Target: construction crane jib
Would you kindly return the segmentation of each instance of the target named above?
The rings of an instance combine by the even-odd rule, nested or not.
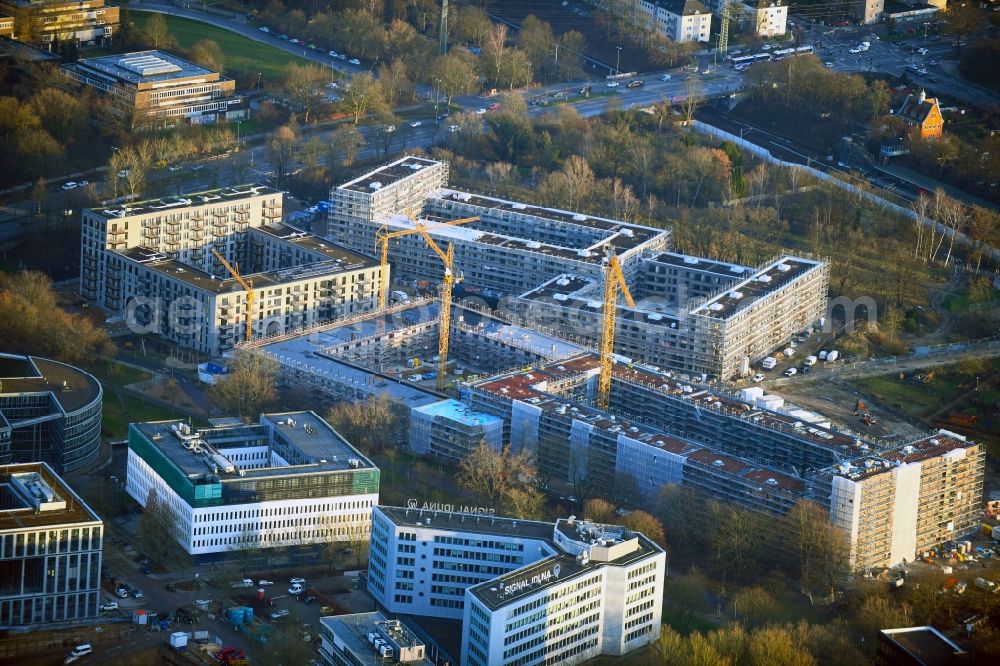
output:
[[[252,280],[245,280],[233,266],[214,248],[210,248],[213,255],[220,261],[223,266],[234,278],[244,290],[246,295],[245,318],[246,341],[252,340],[252,319],[254,296]]]
[[[414,228],[390,232],[385,225],[376,233],[376,245],[380,255],[381,268],[380,275],[380,283],[378,297],[378,304],[379,310],[383,310],[387,305],[387,297],[389,286],[389,260],[388,256],[390,240],[414,234],[420,233],[416,225],[422,225],[414,217],[408,216],[415,224]],[[422,227],[427,231],[448,226],[454,226],[480,220],[479,216],[474,216]]]
[[[605,280],[603,308],[604,312],[602,336],[600,347],[600,370],[597,397],[598,408],[607,409],[609,404],[612,374],[615,330],[617,310],[618,294],[620,289],[629,307],[635,308],[635,303],[630,292],[623,272],[613,247],[609,247],[605,270]]]

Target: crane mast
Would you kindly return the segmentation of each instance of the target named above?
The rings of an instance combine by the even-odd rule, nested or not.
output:
[[[613,357],[618,295],[619,288],[630,307],[634,308],[635,304],[628,287],[618,259],[612,246],[608,252],[607,264],[605,270],[604,301],[604,314],[602,335],[599,352],[600,356],[600,370],[597,397],[597,404],[600,409],[607,409],[609,405],[613,363]]]
[[[226,270],[232,275],[237,282],[244,290],[246,295],[245,314],[245,339],[249,342],[252,338],[252,317],[254,297],[254,293],[252,281],[244,280],[236,269],[212,246],[211,252],[221,263]]]
[[[450,323],[453,285],[461,280],[461,276],[456,274],[454,267],[454,249],[453,244],[449,243],[447,252],[441,250],[423,225],[418,222],[416,228],[430,248],[441,260],[444,265],[444,278],[441,284],[440,291],[441,311],[439,325],[439,344],[437,386],[438,390],[445,390],[447,382],[447,360],[449,351],[450,333]]]

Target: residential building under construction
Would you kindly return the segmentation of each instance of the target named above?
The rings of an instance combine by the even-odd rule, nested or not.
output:
[[[333,189],[326,236],[358,252],[374,252],[379,234],[415,231],[419,225],[441,246],[453,245],[456,265],[466,292],[498,300],[504,315],[582,344],[596,346],[602,334],[604,275],[610,253],[615,253],[630,291],[638,298],[635,308],[619,303],[615,350],[620,355],[658,367],[723,378],[746,373],[751,365],[826,316],[828,268],[824,261],[795,256],[782,257],[753,268],[670,252],[670,232],[661,229],[449,189],[447,162],[407,156]],[[444,277],[443,265],[418,232],[390,240],[388,255],[396,281],[435,284]]]
[[[211,356],[233,350],[237,341],[263,337],[374,308],[382,268],[373,258],[358,254],[281,223],[282,193],[261,186],[242,186],[175,197],[84,210],[81,257],[81,295],[117,316],[138,332],[152,332]]]
[[[983,492],[984,452],[981,446],[947,430],[906,442],[873,440],[835,427],[820,415],[785,404],[781,398],[753,389],[733,392],[694,386],[647,367],[616,365],[609,412],[593,408],[600,359],[588,354],[467,383],[461,397],[472,411],[503,418],[503,444],[536,454],[540,472],[566,482],[607,489],[617,473],[631,475],[643,493],[653,497],[666,484],[683,483],[729,503],[781,516],[800,501],[816,502],[829,511],[832,523],[844,529],[850,540],[852,564],[858,569],[893,565],[975,529]]]

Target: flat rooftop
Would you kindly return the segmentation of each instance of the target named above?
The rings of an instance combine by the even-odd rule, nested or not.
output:
[[[436,198],[442,201],[451,201],[487,209],[484,214],[488,216],[491,209],[499,212],[506,211],[532,216],[554,222],[558,226],[575,226],[604,232],[600,241],[592,246],[573,248],[575,250],[589,250],[599,258],[603,258],[603,245],[610,244],[620,251],[626,251],[644,244],[650,240],[668,233],[664,230],[576,212],[544,207],[446,188],[438,191]]]
[[[381,189],[395,184],[417,174],[422,169],[440,164],[438,161],[419,157],[406,157],[389,164],[378,168],[339,186],[338,189],[345,189],[354,191],[374,193]]]
[[[282,196],[281,192],[272,188],[260,185],[241,185],[215,189],[173,197],[166,197],[110,206],[88,209],[95,214],[107,218],[122,218],[160,212],[167,212],[175,208],[206,205],[219,205],[259,196],[273,195]]]
[[[600,533],[613,534],[618,547],[623,546],[628,550],[607,562],[596,559],[583,560],[572,554],[561,553],[547,557],[488,581],[469,587],[469,591],[492,610],[513,605],[528,597],[607,566],[626,566],[648,557],[656,555],[664,551],[640,534],[630,532],[619,526],[588,524]],[[582,538],[574,528],[584,523],[576,522],[571,525],[567,520],[558,520],[555,528],[567,538],[580,543]]]
[[[403,527],[423,527],[434,529],[530,539],[544,541],[554,547],[553,536],[554,525],[550,523],[474,514],[468,514],[445,511],[436,511],[428,509],[386,506],[379,505],[378,509],[386,515],[395,525]]]
[[[260,424],[201,429],[193,432],[191,437],[210,447],[201,453],[188,450],[174,429],[181,422],[175,421],[143,422],[131,424],[186,477],[191,478],[216,475],[221,482],[242,482],[256,478],[327,473],[350,470],[376,469],[374,464],[352,446],[324,421],[311,412],[290,412],[261,415]],[[211,455],[212,451],[228,450],[266,445],[273,448],[273,443],[269,438],[269,426],[296,449],[305,462],[287,466],[241,468],[238,462],[231,461],[237,471],[228,474]]]
[[[888,471],[901,465],[915,463],[963,450],[975,444],[968,441],[962,436],[941,429],[937,434],[926,436],[909,442],[898,444],[891,449],[871,455],[860,456],[827,469],[830,474],[854,481],[859,481]]]
[[[0,465],[0,531],[68,524],[101,522],[100,517],[95,514],[65,482],[43,463],[25,463],[21,464]],[[44,482],[65,504],[64,508],[36,511],[34,507],[26,505],[15,497],[9,487],[12,475],[32,472],[39,474]]]
[[[101,395],[101,385],[92,375],[67,364],[38,357],[0,354],[0,395],[23,393],[49,393],[58,405],[66,412],[75,411],[91,403]],[[8,419],[14,418],[8,414]],[[11,422],[16,424],[16,419]]]
[[[433,417],[440,417],[455,421],[469,427],[475,427],[502,424],[503,420],[494,416],[473,410],[463,403],[453,399],[449,399],[427,405],[416,409],[417,412]]]
[[[966,655],[965,651],[933,627],[928,626],[891,629],[883,629],[880,633],[887,639],[903,648],[920,663],[929,666],[947,665],[966,662],[956,659]]]
[[[602,286],[596,279],[568,274],[563,274],[547,281],[540,286],[521,294],[518,299],[525,300],[593,313],[600,313],[604,308]],[[618,317],[624,320],[641,322],[653,326],[676,328],[679,321],[676,307],[665,307],[650,300],[637,299],[635,309],[628,306],[623,297],[619,297],[617,306]]]
[[[320,623],[328,630],[336,635],[353,655],[352,663],[356,666],[382,666],[386,662],[367,639],[369,633],[377,633],[376,624],[384,624],[387,618],[381,612],[369,612],[335,616],[324,616],[320,618]],[[433,662],[426,658],[401,662],[408,665],[419,666],[432,666]],[[420,642],[405,625],[401,625],[402,631],[410,642]]]
[[[310,235],[282,238],[279,231],[268,226],[248,229],[251,234],[260,233],[303,248],[316,254],[317,261],[307,261],[292,267],[241,275],[251,281],[255,289],[267,288],[291,282],[347,272],[373,266],[377,263],[374,259]],[[147,247],[139,246],[122,250],[111,250],[117,255],[205,291],[218,294],[222,294],[245,291],[238,281],[227,273],[216,276]]]
[[[755,269],[750,267],[672,252],[664,252],[650,258],[652,262],[674,266],[688,270],[696,270],[714,274],[720,277],[736,280],[741,278],[748,273],[753,273]]]
[[[797,278],[822,265],[819,261],[787,256],[773,262],[742,281],[729,286],[725,291],[705,301],[690,311],[694,314],[699,314],[722,319],[727,318],[748,307],[762,297],[779,290]]]
[[[846,458],[857,456],[869,444],[847,434],[817,425],[805,423],[792,416],[762,409],[720,390],[709,389],[676,379],[672,373],[659,372],[639,365],[616,363],[613,369],[613,381],[626,381],[640,384],[651,390],[694,404],[697,409],[716,411],[735,418],[748,419],[761,426],[794,434],[800,439],[824,448],[834,449]],[[599,369],[599,357],[593,353],[586,353],[579,356],[537,366],[528,370],[502,374],[472,382],[470,386],[513,400],[519,400],[546,410],[567,409],[574,417],[605,429],[616,429],[637,440],[657,431],[644,423],[635,423],[618,414],[613,420],[605,413],[593,407],[568,400],[549,387],[574,375],[595,374]]]
[[[160,83],[187,78],[217,76],[217,73],[191,62],[159,50],[151,50],[82,59],[75,64],[77,68],[97,71],[111,79],[131,84],[150,83]]]

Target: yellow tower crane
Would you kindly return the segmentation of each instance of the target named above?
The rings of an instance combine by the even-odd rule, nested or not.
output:
[[[453,244],[448,244],[447,252],[441,250],[423,225],[417,221],[416,229],[428,245],[442,261],[444,265],[444,276],[441,286],[439,332],[439,356],[437,380],[437,388],[443,391],[446,387],[447,360],[449,351],[451,304],[452,300],[452,290],[455,283],[460,282],[462,278],[454,269],[454,251]]]
[[[236,269],[214,248],[210,248],[212,253],[232,275],[244,290],[246,294],[245,321],[246,339],[248,341],[252,339],[252,318],[254,295],[252,280],[244,280]]]
[[[600,409],[607,409],[609,405],[613,362],[614,342],[618,295],[619,288],[630,308],[634,308],[635,304],[627,285],[625,278],[613,247],[609,248],[607,264],[605,270],[604,301],[603,299],[604,315],[602,335],[600,347],[600,369],[597,399],[597,404]]]
[[[386,226],[382,226],[376,233],[376,246],[380,253],[381,265],[380,283],[378,297],[378,304],[379,310],[383,310],[387,304],[387,297],[389,285],[388,257],[389,245],[390,240],[409,235],[420,233],[417,227],[403,230],[390,232]],[[479,215],[435,224],[423,227],[426,231],[448,226],[455,226],[479,220]],[[410,219],[417,225],[422,225],[411,214]]]

